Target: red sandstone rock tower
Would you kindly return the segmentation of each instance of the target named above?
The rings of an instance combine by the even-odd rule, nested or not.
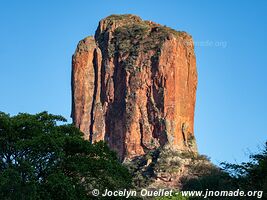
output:
[[[111,148],[118,152],[121,158],[131,158],[141,155],[150,150],[166,145],[174,149],[189,150],[197,151],[194,139],[194,112],[196,96],[197,80],[196,62],[192,38],[187,33],[174,30],[149,21],[143,21],[139,17],[131,15],[112,15],[100,21],[94,38],[88,37],[80,41],[72,58],[72,116],[74,124],[84,133],[84,138],[93,141],[105,140]]]

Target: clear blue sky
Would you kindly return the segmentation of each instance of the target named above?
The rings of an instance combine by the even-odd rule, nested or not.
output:
[[[183,30],[191,34],[198,44],[195,48],[199,78],[197,96],[195,123],[195,131],[200,153],[206,154],[216,163],[223,161],[238,162],[246,160],[249,150],[253,152],[267,140],[267,109],[266,105],[267,95],[266,81],[267,71],[267,51],[266,47],[267,23],[267,1],[219,1],[215,4],[215,1],[141,0],[101,0],[93,1],[85,0],[81,1],[59,0],[31,1],[27,0],[7,1],[1,0],[0,5],[0,87],[1,91],[0,102],[0,110],[13,114],[20,112],[36,113],[44,110],[65,116],[70,122],[71,102],[70,76],[71,72],[71,57],[79,40],[89,35],[93,35],[100,19],[112,14],[123,14],[127,13],[136,14],[147,20],[151,20],[171,27],[178,30]]]

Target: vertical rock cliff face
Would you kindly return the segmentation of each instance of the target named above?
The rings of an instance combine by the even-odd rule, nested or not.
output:
[[[118,152],[120,158],[131,158],[144,154],[148,151],[160,147],[167,146],[175,149],[196,151],[196,145],[194,141],[194,111],[196,95],[197,80],[196,63],[192,38],[187,33],[174,30],[149,21],[143,21],[139,17],[131,15],[113,15],[100,21],[95,36],[86,38],[79,42],[72,61],[72,117],[75,124],[84,134],[84,138],[93,141],[105,140],[111,148]]]

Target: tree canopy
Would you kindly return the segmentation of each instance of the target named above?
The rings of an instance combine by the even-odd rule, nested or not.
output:
[[[130,189],[132,186],[132,179],[128,169],[119,162],[115,152],[111,151],[104,142],[100,142],[92,144],[88,141],[84,140],[79,129],[70,124],[64,124],[66,121],[62,116],[54,115],[44,112],[33,115],[24,113],[13,116],[0,112],[0,199],[7,200],[70,200],[101,199],[101,197],[94,197],[91,193],[93,189],[98,189],[102,194],[105,189],[113,191],[115,190]],[[190,179],[185,179],[182,190],[206,190],[229,191],[239,189],[245,191],[263,191],[262,199],[266,199],[267,191],[267,142],[264,148],[260,153],[251,156],[251,161],[240,164],[235,164],[223,163],[222,169],[212,170],[208,168],[200,168],[200,170],[208,171],[201,176]],[[180,194],[172,197],[162,197],[157,199],[202,199],[195,197],[182,197]],[[246,197],[246,199],[254,199],[258,197]],[[208,199],[221,199],[219,198],[211,197]],[[235,199],[242,199],[242,197],[235,197]],[[222,199],[233,199],[224,197]],[[114,196],[109,199],[116,199]]]
[[[17,199],[21,200],[52,199],[64,200],[87,199],[97,199],[91,196],[92,189],[98,189],[101,191],[106,188],[112,190],[131,187],[131,178],[127,169],[119,162],[115,153],[109,149],[105,143],[101,142],[92,144],[82,138],[82,133],[71,124],[63,124],[66,120],[61,116],[49,114],[44,112],[34,115],[23,113],[13,116],[0,112],[0,199]],[[59,123],[64,125],[57,125]]]

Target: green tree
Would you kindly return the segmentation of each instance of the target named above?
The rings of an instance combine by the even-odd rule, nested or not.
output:
[[[250,161],[248,162],[244,162],[240,164],[236,164],[222,163],[222,165],[225,171],[226,171],[232,176],[233,180],[238,187],[242,190],[249,191],[263,191],[263,199],[267,199],[267,142],[266,142],[264,147],[262,151],[261,150],[258,154],[254,154],[250,155]]]
[[[98,199],[95,197],[91,196],[91,190],[96,188],[102,191],[106,188],[111,190],[128,188],[131,187],[131,178],[129,172],[119,161],[115,153],[109,149],[105,143],[101,142],[92,144],[82,138],[82,133],[72,125],[68,124],[60,125],[56,124],[67,121],[62,116],[52,115],[45,112],[33,115],[22,113],[15,116],[11,116],[1,112],[0,115],[0,199],[16,200],[45,199],[70,200],[81,199]]]
[[[209,197],[209,199],[224,199],[222,200],[231,199],[241,199],[239,200],[248,199],[259,199],[257,198],[267,199],[267,141],[263,150],[257,154],[250,155],[250,162],[244,162],[240,164],[222,163],[222,168],[209,168],[205,169],[206,173],[204,173],[200,176],[193,178],[189,178],[184,180],[183,185],[183,190],[194,190],[201,191],[205,192],[206,188],[210,191],[234,191],[238,189],[245,192],[252,191],[259,191],[255,196],[237,197]],[[202,197],[190,197],[190,199],[202,199]],[[201,166],[197,166],[197,170],[201,169]]]

